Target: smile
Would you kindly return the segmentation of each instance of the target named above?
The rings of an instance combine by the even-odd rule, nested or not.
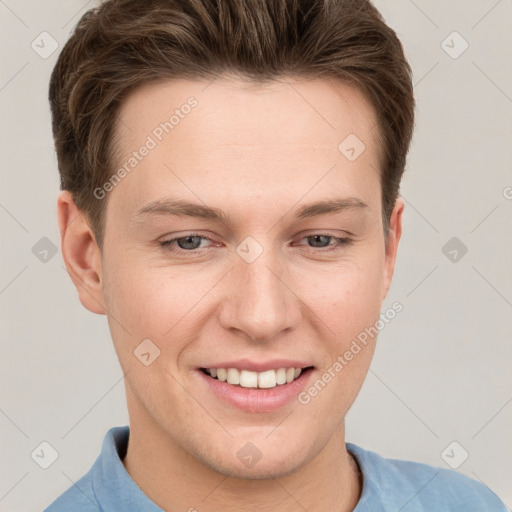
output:
[[[300,376],[303,370],[306,370],[311,367],[303,368],[296,368],[292,367],[286,368],[282,367],[277,369],[272,369],[260,372],[245,370],[240,370],[236,368],[201,368],[201,371],[212,378],[238,387],[268,389],[287,384],[292,382]]]

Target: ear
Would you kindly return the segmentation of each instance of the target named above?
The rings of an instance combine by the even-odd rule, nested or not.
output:
[[[76,207],[72,194],[68,191],[62,191],[57,202],[57,210],[61,241],[62,254],[68,273],[77,289],[80,301],[84,307],[94,313],[101,314],[106,314],[103,298],[101,271],[101,253],[92,230],[84,213]]]
[[[390,217],[390,226],[386,242],[385,258],[384,265],[384,277],[382,301],[386,297],[390,287],[393,276],[398,247],[402,232],[402,215],[404,208],[404,202],[402,198],[398,197]]]

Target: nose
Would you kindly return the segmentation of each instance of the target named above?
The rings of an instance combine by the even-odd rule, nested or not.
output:
[[[279,260],[279,256],[266,249],[255,261],[249,263],[240,258],[235,262],[235,267],[228,275],[229,281],[228,288],[220,313],[219,320],[223,328],[243,335],[253,341],[266,342],[276,338],[285,331],[290,331],[297,327],[301,318],[301,303],[297,295],[286,271],[285,262]]]

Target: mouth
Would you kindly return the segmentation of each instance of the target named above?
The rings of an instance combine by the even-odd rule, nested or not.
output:
[[[210,378],[230,385],[237,388],[268,389],[277,388],[293,382],[313,370],[314,366],[308,366],[304,367],[284,367],[262,371],[260,372],[230,367],[231,368],[199,368],[200,371]]]
[[[285,359],[262,362],[246,359],[241,359],[236,361],[224,362],[196,368],[195,374],[203,384],[205,392],[215,401],[219,400],[224,404],[249,413],[271,413],[297,402],[297,397],[314,377],[315,367],[306,362]]]

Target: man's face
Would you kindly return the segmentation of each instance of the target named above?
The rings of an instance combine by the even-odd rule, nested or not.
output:
[[[105,308],[118,357],[125,373],[131,424],[149,425],[186,453],[223,474],[254,478],[288,474],[313,459],[343,426],[343,420],[362,385],[374,351],[374,338],[306,404],[299,401],[299,392],[309,390],[348,349],[358,334],[376,323],[392,275],[396,243],[386,252],[382,222],[376,115],[361,93],[350,86],[325,82],[275,82],[262,88],[226,78],[212,83],[180,80],[144,86],[129,96],[119,113],[118,136],[121,168],[137,150],[138,160],[109,194],[100,278]],[[240,369],[290,367],[292,363],[309,368],[297,381],[265,389],[249,389],[214,380],[200,369],[234,366]],[[225,217],[174,215],[156,201],[181,201],[222,211]],[[296,215],[305,205],[332,200],[346,201],[345,207],[314,215]],[[339,149],[340,142],[353,133],[367,148],[354,160],[361,147]],[[167,133],[161,126],[177,108],[179,121]],[[392,228],[399,237],[400,203],[392,215]],[[260,460],[248,465],[244,450]],[[198,102],[190,108],[184,107],[191,96]]]

